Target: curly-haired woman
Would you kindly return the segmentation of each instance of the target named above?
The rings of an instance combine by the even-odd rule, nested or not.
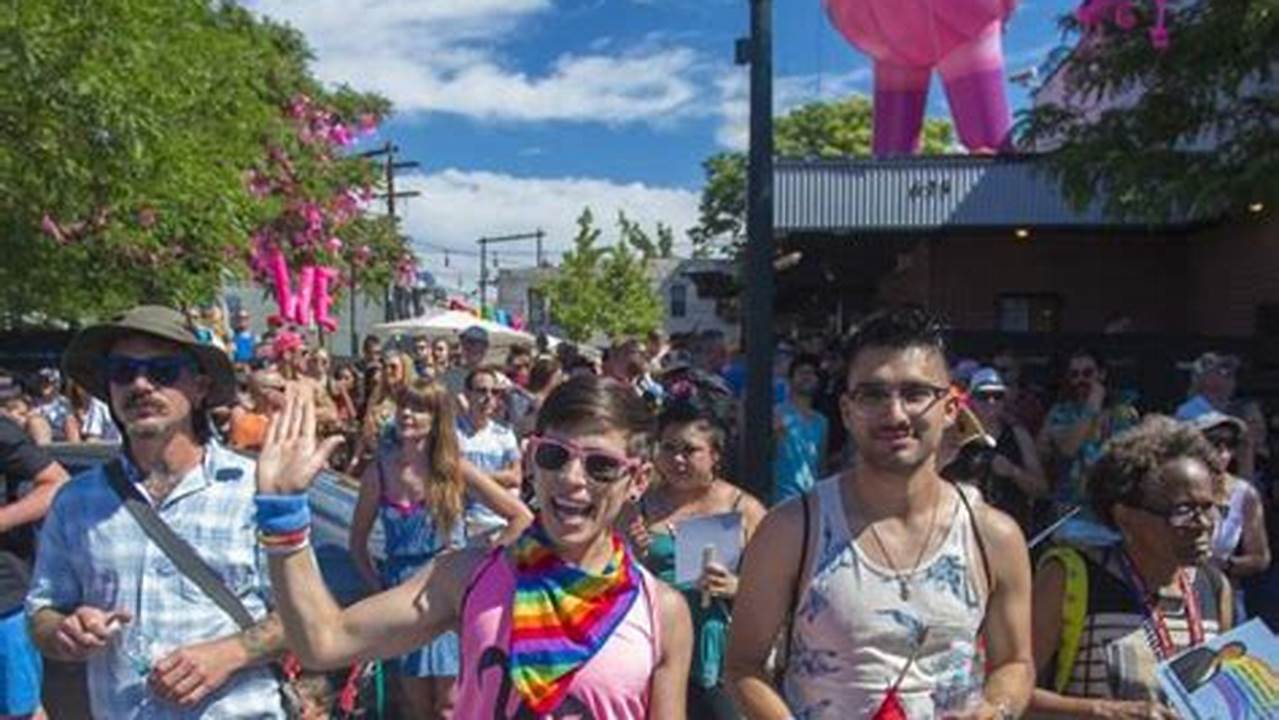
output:
[[[1157,665],[1180,651],[1203,643],[1233,625],[1230,584],[1208,562],[1223,480],[1213,447],[1192,427],[1161,416],[1150,416],[1136,427],[1109,440],[1086,480],[1087,499],[1098,517],[1123,537],[1119,544],[1095,550],[1053,549],[1045,556],[1035,577],[1033,613],[1034,653],[1043,682],[1034,694],[1031,708],[1034,717],[1105,718],[1177,718],[1163,702],[1155,672]]]

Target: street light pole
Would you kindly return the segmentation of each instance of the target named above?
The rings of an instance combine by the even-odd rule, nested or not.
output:
[[[764,498],[772,495],[773,331],[774,276],[773,257],[774,249],[772,75],[772,0],[749,0],[751,8],[751,36],[737,46],[737,63],[750,65],[750,134],[747,187],[747,228],[744,336],[747,364],[747,379],[745,395],[745,422],[741,446],[743,475]]]

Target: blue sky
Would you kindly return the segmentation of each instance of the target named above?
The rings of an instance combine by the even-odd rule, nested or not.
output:
[[[695,222],[702,160],[714,151],[744,148],[747,104],[746,69],[732,65],[733,42],[748,31],[748,0],[245,0],[249,7],[294,25],[306,35],[316,55],[315,71],[322,79],[379,91],[391,98],[398,112],[374,140],[391,139],[423,167],[396,181],[424,194],[404,203],[405,229],[417,240],[420,262],[446,284],[473,289],[477,272],[475,238],[545,228],[550,251],[562,250],[571,242],[574,218],[586,204],[608,223],[619,209],[649,226],[661,220],[681,231]],[[779,112],[807,101],[870,91],[870,63],[831,28],[818,0],[775,0],[775,104]],[[1062,41],[1056,19],[1078,3],[1067,0],[1023,0],[1006,27],[1004,50],[1009,74],[1034,66]],[[498,255],[502,267],[530,264],[532,251],[509,247]],[[930,114],[948,113],[939,86],[930,96]],[[1013,107],[1026,105],[1026,89],[1009,84]],[[451,248],[447,269],[442,248]]]

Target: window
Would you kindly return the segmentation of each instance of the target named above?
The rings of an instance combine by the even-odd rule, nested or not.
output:
[[[1002,294],[998,300],[996,329],[1005,332],[1056,332],[1060,329],[1062,302],[1061,296],[1049,294]]]
[[[687,286],[683,284],[674,284],[670,286],[670,309],[669,314],[671,318],[682,318],[686,316],[687,310]]]

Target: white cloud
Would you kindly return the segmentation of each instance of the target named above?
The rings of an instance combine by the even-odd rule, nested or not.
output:
[[[478,238],[545,230],[544,247],[548,261],[555,262],[561,253],[571,247],[576,231],[576,220],[584,206],[591,208],[605,244],[615,241],[615,220],[620,210],[651,233],[659,221],[674,228],[677,254],[686,254],[690,248],[684,232],[696,223],[699,194],[690,190],[588,178],[516,177],[508,174],[448,169],[433,173],[405,174],[397,179],[397,187],[421,191],[422,196],[405,203],[402,216],[406,232],[421,243],[417,246],[423,268],[435,273],[440,283],[473,291],[478,283]],[[533,266],[533,242],[493,246],[502,267]],[[444,247],[449,249],[449,267],[444,269]]]
[[[778,117],[802,104],[820,100],[827,101],[855,94],[869,95],[871,91],[872,71],[867,67],[836,74],[812,74],[775,77],[773,85],[773,100],[774,116]],[[749,72],[747,68],[735,68],[722,74],[716,81],[719,122],[715,139],[722,147],[733,150],[746,150],[749,137]]]
[[[552,0],[248,0],[248,6],[273,18],[289,22],[303,32],[316,53],[315,70],[320,79],[377,91],[389,97],[401,113],[444,112],[488,120],[525,121],[559,120],[609,123],[662,122],[696,113],[698,55],[687,47],[643,41],[630,49],[616,49],[616,43],[587,43],[586,54],[565,53],[535,72],[515,67],[502,50],[504,44],[517,40],[535,19],[553,10]]]

